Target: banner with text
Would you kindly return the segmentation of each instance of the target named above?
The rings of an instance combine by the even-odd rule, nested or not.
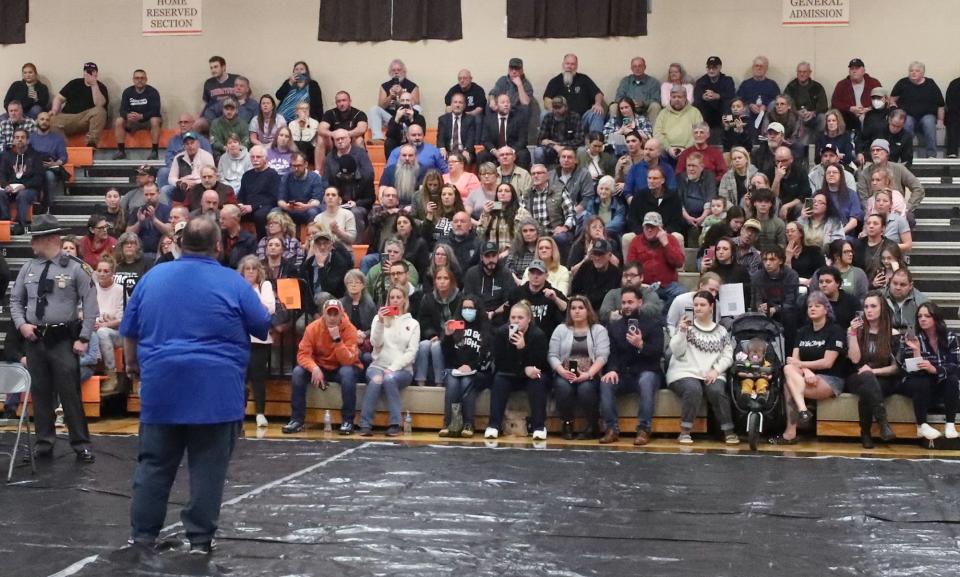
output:
[[[202,33],[202,0],[143,0],[142,25],[144,35],[198,35]]]
[[[783,0],[783,18],[782,25],[787,26],[848,26],[850,21],[850,0]]]

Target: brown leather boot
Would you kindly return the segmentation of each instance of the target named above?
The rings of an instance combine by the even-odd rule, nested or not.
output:
[[[617,442],[619,439],[619,433],[615,428],[610,428],[604,434],[599,441],[600,444],[608,444]]]
[[[633,442],[634,446],[643,446],[648,444],[650,440],[650,432],[642,429],[637,431],[637,434]]]

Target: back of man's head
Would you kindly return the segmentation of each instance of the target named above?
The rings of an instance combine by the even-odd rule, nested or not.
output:
[[[181,243],[181,247],[184,254],[194,254],[208,256],[216,256],[218,253],[218,243],[220,240],[220,232],[219,228],[215,222],[208,218],[200,217],[194,217],[188,221],[183,233]]]

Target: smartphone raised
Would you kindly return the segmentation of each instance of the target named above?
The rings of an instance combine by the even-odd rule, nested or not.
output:
[[[494,201],[492,210],[499,211],[503,210],[503,203],[500,201]]]
[[[399,316],[400,312],[400,311],[399,307],[395,306],[387,306],[386,316]]]
[[[706,249],[705,256],[706,258],[711,260],[711,261],[715,260],[715,252],[716,250],[714,246],[712,246]]]
[[[811,198],[805,198],[803,204],[803,210],[805,211],[812,210],[813,206],[813,199]]]
[[[627,320],[628,331],[636,333],[640,332],[639,320],[631,318]]]
[[[465,329],[465,321],[461,320],[451,320],[447,322],[447,327],[451,330],[461,330]]]
[[[520,327],[516,324],[511,324],[509,325],[508,334],[508,339],[512,339],[514,335],[518,332],[519,328]]]

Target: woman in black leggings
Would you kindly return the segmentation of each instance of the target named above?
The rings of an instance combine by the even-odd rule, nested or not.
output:
[[[941,309],[934,303],[928,302],[919,306],[916,315],[917,335],[907,333],[903,350],[905,364],[908,357],[919,358],[915,371],[909,371],[901,386],[901,392],[913,399],[915,415],[918,426],[918,435],[930,440],[940,437],[941,433],[928,423],[928,409],[936,398],[942,398],[945,409],[945,436],[950,439],[959,437],[955,425],[955,419],[960,403],[960,392],[957,387],[960,374],[960,341],[956,333],[948,332]]]

